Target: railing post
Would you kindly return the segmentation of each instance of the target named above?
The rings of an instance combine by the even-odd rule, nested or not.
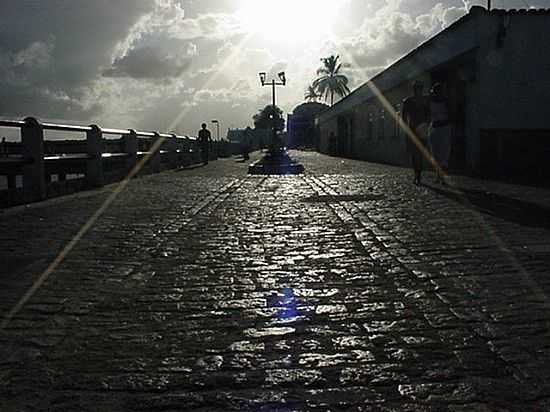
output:
[[[130,128],[129,134],[123,137],[123,145],[124,151],[128,156],[126,164],[128,171],[132,171],[137,164],[138,140],[136,131]]]
[[[161,148],[162,144],[156,148],[156,150],[152,153],[149,161],[151,173],[159,173],[161,169]],[[157,146],[162,138],[158,132],[154,132],[154,136],[152,140],[152,144],[149,151],[153,150],[155,146]]]
[[[28,193],[32,200],[42,200],[46,198],[46,184],[45,175],[44,152],[44,136],[42,124],[35,118],[31,117],[24,118],[25,125],[21,128],[21,134],[23,150],[23,154],[26,161],[23,173],[23,190]]]
[[[104,184],[104,175],[102,153],[103,155],[103,137],[101,128],[96,125],[90,125],[91,130],[87,131],[87,153],[89,157],[86,164],[86,177],[87,185],[91,187],[102,187]]]
[[[195,140],[190,140],[190,148],[192,149],[191,164],[202,162],[202,156],[199,144],[197,139],[193,139]]]
[[[178,144],[177,134],[171,134],[171,138],[169,139],[168,148],[169,153],[168,157],[169,157],[170,168],[177,168],[179,165]]]
[[[183,166],[187,166],[194,163],[194,159],[195,153],[193,152],[193,148],[191,139],[189,137],[185,137],[185,138],[182,144],[183,156]]]

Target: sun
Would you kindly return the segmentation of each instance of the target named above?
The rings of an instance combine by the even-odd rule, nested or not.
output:
[[[260,36],[267,40],[275,41],[287,44],[308,42],[322,39],[331,33],[340,7],[341,1],[329,0],[242,0],[240,9],[237,13],[242,28],[251,34]]]

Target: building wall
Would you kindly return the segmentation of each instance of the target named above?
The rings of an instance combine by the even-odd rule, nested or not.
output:
[[[327,119],[323,119],[323,121],[318,122],[319,128],[320,142],[319,149],[322,153],[331,154],[329,144],[329,139],[332,132],[336,136],[338,131],[337,128],[337,117],[331,117]]]
[[[498,139],[498,134],[486,132],[493,130],[505,130],[504,135],[509,136],[509,131],[525,131],[515,134],[525,140],[524,146],[532,145],[528,140],[529,130],[550,130],[550,117],[547,113],[550,102],[550,28],[550,11],[535,10],[531,11],[510,12],[498,11],[480,13],[476,21],[476,30],[480,39],[477,51],[475,81],[468,87],[468,98],[471,103],[468,108],[467,153],[467,170],[477,174],[487,169],[483,164],[482,146],[487,150],[487,144],[482,142],[483,138]],[[494,142],[495,151],[502,142]],[[541,136],[536,131],[535,136]]]
[[[411,83],[418,78],[424,81],[427,94],[431,81],[430,71],[434,68],[456,59],[465,54],[470,53],[478,47],[477,26],[476,16],[480,13],[477,7],[474,11],[448,29],[440,33],[375,77],[370,84],[365,84],[318,117],[321,133],[321,148],[328,148],[328,137],[331,131],[338,135],[337,119],[342,116],[347,117],[352,116],[354,127],[354,152],[352,156],[362,159],[399,165],[408,165],[408,159],[405,146],[405,137],[402,132],[396,131],[394,118],[380,102],[379,96],[383,95],[393,107],[401,104],[403,99],[412,93]]]
[[[467,171],[477,173],[482,169],[481,136],[496,136],[486,132],[494,129],[524,131],[515,135],[522,139],[528,139],[530,129],[537,138],[547,135],[539,131],[550,130],[550,117],[548,110],[550,103],[550,11],[488,12],[479,7],[473,7],[469,14],[375,77],[372,82],[394,108],[410,93],[410,85],[415,78],[422,78],[428,87],[435,80],[445,81],[447,74],[463,84],[463,129],[455,141],[460,147],[453,147],[453,153],[461,158],[455,163]],[[349,156],[372,161],[403,165],[408,164],[404,134],[395,130],[393,118],[381,104],[377,94],[369,84],[365,84],[317,118],[321,131],[321,147],[327,147],[328,132],[333,131],[338,136],[338,118],[353,118],[354,153]],[[484,143],[485,153],[488,146]]]
[[[358,105],[354,108],[357,130],[355,134],[357,138],[357,148],[359,157],[366,160],[404,166],[409,164],[408,154],[406,148],[406,142],[407,136],[400,126],[398,119],[401,115],[403,100],[412,94],[411,81],[406,81],[384,93],[384,101],[376,97]],[[425,92],[427,92],[430,81],[430,77],[427,73],[414,80],[422,80],[426,87]]]
[[[483,29],[483,41],[479,50],[481,95],[480,96],[480,110],[484,115],[479,126],[483,129],[550,129],[550,117],[547,112],[550,105],[550,11],[526,11],[522,13],[494,14],[487,14],[481,17],[480,25]],[[499,46],[499,31],[501,40]]]

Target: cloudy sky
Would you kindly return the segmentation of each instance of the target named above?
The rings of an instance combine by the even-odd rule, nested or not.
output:
[[[286,113],[303,101],[304,90],[314,78],[320,57],[337,54],[351,66],[346,70],[353,88],[464,14],[473,4],[486,4],[485,0],[113,0],[0,0],[0,117],[14,119],[33,115],[45,120],[85,124],[96,123],[106,127],[133,128],[195,134],[201,122],[219,119],[224,134],[227,127],[244,127],[252,124],[251,116],[270,101],[270,89],[259,85],[258,72],[276,73],[283,70],[287,73],[288,87],[278,88],[278,103]],[[549,0],[493,0],[493,7],[506,8],[545,7]]]

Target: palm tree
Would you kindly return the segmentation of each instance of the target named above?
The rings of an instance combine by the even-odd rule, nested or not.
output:
[[[329,57],[320,59],[324,65],[317,70],[317,74],[319,77],[314,81],[312,85],[319,94],[324,97],[326,102],[330,95],[330,104],[333,105],[334,99],[334,93],[342,97],[346,96],[350,91],[347,85],[348,83],[348,79],[345,75],[340,74],[340,70],[343,66],[339,61],[339,56],[332,55]]]
[[[304,96],[305,100],[309,102],[317,102],[317,100],[322,96],[318,93],[313,85],[309,85],[307,89]]]

